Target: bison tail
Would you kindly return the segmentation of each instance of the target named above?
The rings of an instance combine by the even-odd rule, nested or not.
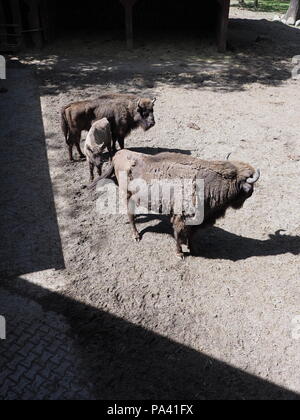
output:
[[[91,190],[95,189],[96,185],[97,187],[98,182],[104,179],[110,178],[114,173],[114,168],[113,164],[111,164],[107,171],[101,176],[96,179],[92,184],[88,186],[88,189]]]
[[[68,138],[69,130],[69,126],[66,114],[66,110],[67,109],[63,108],[61,114],[61,127],[66,140],[67,142]]]

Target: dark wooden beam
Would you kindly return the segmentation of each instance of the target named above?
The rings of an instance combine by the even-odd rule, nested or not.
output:
[[[40,12],[41,26],[43,30],[44,41],[48,42],[50,41],[53,33],[51,29],[51,24],[52,14],[51,12],[52,8],[52,4],[53,2],[45,0],[41,0],[40,3]]]
[[[218,51],[221,52],[225,52],[227,48],[228,28],[229,21],[230,5],[230,0],[218,0],[220,7],[219,25],[218,32]]]
[[[22,24],[21,14],[20,5],[20,1],[18,0],[11,0],[11,8],[13,19],[13,23],[21,26]]]
[[[39,0],[25,0],[26,3],[29,9],[28,18],[29,28],[26,32],[30,33],[35,47],[40,48],[42,48],[43,44],[42,30],[40,18],[39,13]]]
[[[127,48],[129,49],[133,49],[133,7],[137,0],[120,0],[120,1],[123,6],[125,10],[126,31]]]
[[[0,45],[2,48],[6,46],[7,44],[7,34],[5,24],[7,23],[5,17],[4,10],[2,2],[2,0],[0,0]]]
[[[16,38],[16,47],[21,49],[23,41],[22,30],[23,30],[21,13],[20,2],[19,0],[11,0],[11,8],[13,20],[13,24],[17,25],[15,30]]]

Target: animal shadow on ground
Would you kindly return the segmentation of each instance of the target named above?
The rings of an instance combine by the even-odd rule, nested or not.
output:
[[[154,226],[149,226],[142,231],[141,230],[140,234],[142,238],[148,233],[152,233],[167,234],[173,236],[174,236],[173,228],[172,227],[170,222],[170,218],[168,216],[148,215],[139,215],[136,220],[136,223],[139,224],[148,223],[159,219],[160,223]]]
[[[246,238],[224,230],[218,227],[211,227],[213,228],[201,229],[194,235],[193,241],[194,251],[193,256],[211,259],[220,259],[234,261],[244,260],[253,257],[260,257],[281,255],[289,253],[296,255],[300,255],[300,237],[281,234],[284,230],[279,230],[273,234],[269,234],[269,239],[263,240]],[[165,216],[150,215],[137,218],[137,224],[147,223],[155,220],[159,220],[158,224],[154,226],[150,226],[141,231],[141,236],[151,233],[168,234],[173,236],[173,230],[169,218]]]
[[[140,147],[133,147],[128,149],[133,152],[146,154],[154,156],[161,153],[177,153],[187,155],[191,155],[191,151],[187,150],[180,149],[160,148]]]
[[[296,255],[300,254],[300,236],[282,235],[281,230],[269,235],[269,239],[263,240],[247,238],[240,236],[217,227],[214,227],[207,230],[198,231],[194,239],[196,250],[196,256],[199,256],[211,259],[222,259],[237,262],[235,261],[244,260],[253,257],[261,257],[281,255],[289,253]]]

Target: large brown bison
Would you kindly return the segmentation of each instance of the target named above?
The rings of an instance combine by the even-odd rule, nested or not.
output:
[[[75,145],[81,158],[85,158],[80,146],[81,135],[82,131],[89,131],[94,122],[103,118],[107,118],[111,126],[114,148],[114,154],[116,151],[116,144],[117,140],[122,150],[124,147],[124,141],[131,131],[140,127],[146,131],[155,126],[154,107],[155,99],[143,98],[134,95],[120,94],[112,94],[108,95],[103,95],[94,100],[88,101],[84,101],[72,103],[62,109],[62,128],[68,147],[70,160],[73,161],[73,147]]]
[[[141,196],[141,190],[137,196],[134,187],[130,188],[131,182],[126,186],[120,178],[125,172],[130,181],[142,180],[147,185],[153,184],[157,180],[164,180],[168,183],[172,180],[190,180],[194,183],[198,180],[204,180],[204,215],[199,224],[195,226],[189,223],[194,211],[196,202],[195,195],[190,196],[193,203],[191,214],[176,213],[172,202],[169,208],[169,216],[174,229],[174,233],[177,244],[177,255],[181,258],[185,258],[181,245],[187,245],[193,254],[193,237],[197,230],[214,225],[218,219],[224,217],[228,208],[240,209],[246,200],[252,196],[255,183],[260,179],[260,171],[245,163],[224,161],[207,161],[177,153],[163,153],[153,156],[122,150],[114,156],[111,168],[104,175],[94,182],[91,187],[95,187],[100,179],[106,178],[115,173],[121,188],[127,188],[122,193],[128,200],[128,213],[135,240],[140,241],[140,236],[135,223],[135,214],[132,208],[132,198],[136,200],[135,204],[139,207]],[[148,197],[148,190],[143,194]]]

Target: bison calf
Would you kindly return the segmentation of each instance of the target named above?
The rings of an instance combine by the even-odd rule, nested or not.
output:
[[[248,198],[252,196],[255,184],[260,179],[260,171],[245,163],[224,161],[207,161],[176,153],[163,153],[153,156],[123,150],[114,155],[113,166],[101,179],[110,176],[114,171],[121,188],[123,196],[128,198],[128,213],[135,240],[139,242],[140,238],[135,221],[135,209],[139,207],[142,195],[148,199],[149,195],[149,186],[153,185],[158,181],[169,183],[173,181],[175,186],[177,181],[188,180],[193,184],[198,180],[204,181],[204,217],[198,226],[191,224],[191,220],[195,221],[195,205],[198,199],[195,195],[195,190],[188,198],[192,204],[188,212],[178,212],[178,208],[171,200],[167,209],[172,224],[177,245],[177,255],[181,258],[185,258],[181,245],[188,245],[192,254],[194,249],[193,238],[197,230],[214,225],[218,219],[224,217],[228,208],[240,209]],[[142,181],[145,191],[139,191],[138,196],[134,190],[134,183]],[[130,183],[119,182],[125,172]],[[151,202],[151,210],[153,211]]]
[[[111,130],[109,121],[105,117],[93,124],[90,130],[86,139],[84,151],[89,165],[90,171],[90,181],[92,182],[94,179],[94,170],[96,165],[100,177],[102,173],[103,159],[103,152],[107,149],[111,160],[112,158],[112,150],[113,144]]]

